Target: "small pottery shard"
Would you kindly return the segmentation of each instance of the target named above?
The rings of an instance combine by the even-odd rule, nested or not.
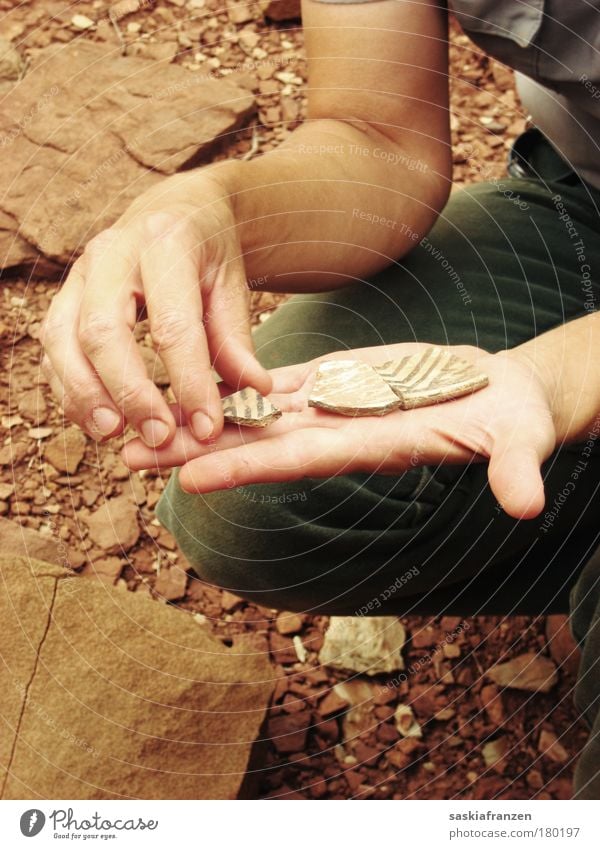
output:
[[[399,398],[401,409],[410,409],[451,400],[476,391],[488,385],[488,377],[479,372],[468,362],[450,352],[432,347],[420,353],[405,357],[397,361],[390,361],[374,368]]]
[[[349,360],[322,361],[319,367],[314,385],[308,400],[309,406],[317,407],[346,416],[355,416],[384,415],[400,407],[400,399],[370,365],[359,361]]]
[[[225,421],[249,427],[265,427],[281,417],[282,413],[271,402],[252,387],[248,387],[222,398],[223,412]]]

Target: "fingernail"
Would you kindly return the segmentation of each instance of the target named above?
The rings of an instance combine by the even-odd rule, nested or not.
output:
[[[93,428],[95,432],[104,437],[108,436],[117,428],[121,421],[121,418],[117,412],[107,407],[96,407],[92,413],[92,418]]]
[[[167,424],[159,420],[151,419],[143,421],[140,427],[140,431],[142,438],[147,445],[152,448],[159,447],[168,438],[169,430]]]
[[[212,435],[214,427],[212,420],[203,412],[197,411],[191,417],[191,426],[195,437],[199,440],[203,440],[207,439]]]

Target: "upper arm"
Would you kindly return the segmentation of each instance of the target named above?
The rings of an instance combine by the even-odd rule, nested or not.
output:
[[[302,0],[302,15],[308,61],[308,120],[330,118],[370,126],[407,150],[417,152],[424,158],[449,156],[448,68],[447,15],[444,0],[378,0],[374,2],[321,2]]]

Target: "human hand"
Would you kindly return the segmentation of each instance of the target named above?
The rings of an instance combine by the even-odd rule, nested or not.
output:
[[[377,364],[421,351],[428,345],[411,343],[338,352],[304,364],[274,370],[272,400],[285,414],[265,430],[226,425],[222,435],[205,446],[195,442],[184,417],[176,410],[180,426],[171,445],[152,452],[139,440],[130,441],[123,450],[124,460],[131,469],[182,466],[178,480],[185,491],[201,493],[254,483],[288,481],[308,476],[320,478],[357,472],[396,474],[415,466],[489,461],[489,482],[496,499],[507,513],[516,518],[533,518],[543,510],[544,492],[540,466],[555,448],[555,434],[550,399],[551,393],[528,358],[515,351],[490,354],[473,347],[454,347],[449,350],[469,361],[489,377],[489,386],[473,394],[446,403],[405,411],[398,410],[382,417],[345,417],[307,406],[319,361],[326,359],[357,359]],[[232,390],[223,385],[223,395]]]
[[[43,327],[44,369],[52,389],[67,415],[95,439],[117,436],[129,422],[149,446],[166,445],[177,430],[173,412],[149,377],[132,332],[141,309],[147,312],[153,342],[168,372],[172,389],[192,433],[201,440],[221,433],[223,422],[219,393],[211,371],[211,363],[231,386],[251,385],[265,394],[271,390],[271,378],[254,357],[250,331],[246,277],[232,204],[212,169],[203,169],[167,179],[139,197],[114,226],[92,239],[52,303]]]

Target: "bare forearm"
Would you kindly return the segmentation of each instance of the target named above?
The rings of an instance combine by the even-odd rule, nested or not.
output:
[[[448,154],[443,145],[421,144],[422,155],[418,155],[419,139],[408,133],[406,145],[391,142],[375,129],[335,120],[316,120],[303,125],[280,148],[252,161],[226,163],[216,172],[232,199],[240,232],[247,274],[251,281],[260,279],[264,288],[273,290],[302,291],[330,289],[373,274],[410,250],[430,229],[446,200],[450,183]]]
[[[595,312],[556,328],[514,349],[515,354],[524,355],[534,363],[550,393],[558,444],[586,440],[591,435],[600,436],[600,314]]]

